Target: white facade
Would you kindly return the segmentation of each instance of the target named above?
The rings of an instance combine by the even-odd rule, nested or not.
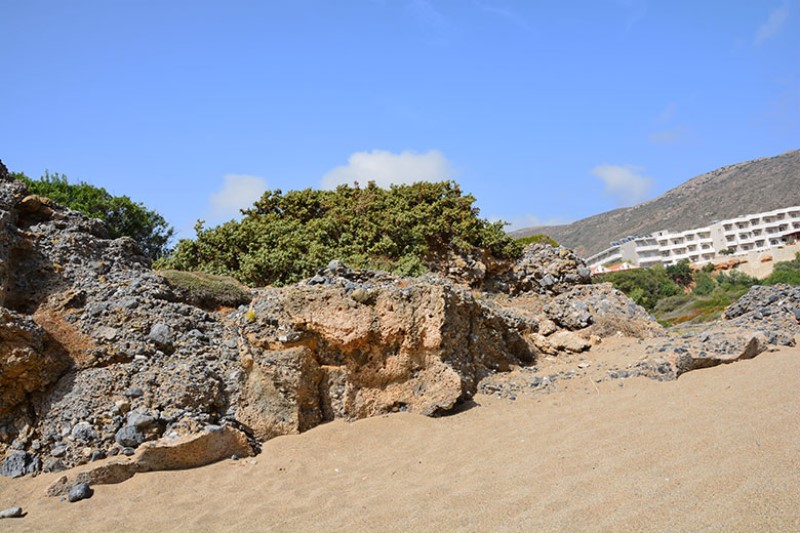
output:
[[[800,205],[716,222],[709,226],[678,232],[673,232],[666,230],[651,234],[629,237],[613,243],[611,247],[588,258],[587,262],[594,271],[599,271],[598,267],[616,262],[628,262],[637,267],[648,267],[657,264],[671,265],[685,259],[694,264],[703,264],[720,258],[723,251],[729,251],[728,255],[737,256],[794,243],[800,241]]]

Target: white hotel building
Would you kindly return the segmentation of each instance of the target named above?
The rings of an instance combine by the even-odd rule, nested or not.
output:
[[[586,259],[589,266],[595,274],[607,271],[606,266],[624,261],[642,268],[657,264],[672,265],[686,258],[693,264],[703,264],[719,258],[722,251],[730,250],[727,255],[735,257],[796,243],[800,240],[800,205],[716,222],[709,226],[679,232],[661,231],[651,234],[632,236],[611,243],[611,247]]]

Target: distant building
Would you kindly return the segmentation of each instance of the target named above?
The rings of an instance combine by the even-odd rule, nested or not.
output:
[[[631,236],[611,243],[611,247],[588,258],[587,262],[593,273],[607,273],[614,264],[625,264],[641,268],[652,266],[656,264],[671,265],[685,259],[694,264],[710,263],[723,255],[738,256],[800,242],[800,205],[756,214],[742,216],[713,223],[709,226],[678,232],[665,230],[650,234]]]

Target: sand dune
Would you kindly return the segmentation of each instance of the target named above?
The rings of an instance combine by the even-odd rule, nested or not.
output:
[[[119,485],[96,486],[93,498],[72,504],[43,495],[58,474],[16,480],[0,479],[0,509],[19,504],[29,515],[0,522],[3,531],[755,531],[800,531],[800,348],[786,348],[751,360],[686,374],[674,382],[661,383],[640,378],[605,383],[512,401],[485,396],[476,397],[477,407],[438,420],[409,414],[390,415],[351,423],[337,421],[296,436],[280,437],[266,443],[261,455],[245,460],[227,461],[196,470],[140,474]]]

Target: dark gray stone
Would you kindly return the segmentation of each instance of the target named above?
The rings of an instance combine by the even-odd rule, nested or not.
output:
[[[92,425],[87,422],[79,422],[72,428],[71,435],[72,439],[83,443],[87,443],[94,440],[98,437],[97,433]]]
[[[41,460],[37,457],[33,456],[27,452],[17,451],[6,457],[0,469],[0,475],[7,477],[16,478],[21,477],[27,474],[32,474],[41,471]]]
[[[173,348],[174,337],[171,328],[166,323],[155,323],[148,334],[148,338],[160,349],[166,352],[171,352]]]
[[[91,498],[94,492],[91,488],[88,483],[85,482],[76,484],[69,492],[68,495],[68,502],[76,502],[85,499]]]
[[[145,436],[141,431],[134,426],[125,426],[115,433],[115,440],[120,446],[136,448],[143,442],[145,441]]]

